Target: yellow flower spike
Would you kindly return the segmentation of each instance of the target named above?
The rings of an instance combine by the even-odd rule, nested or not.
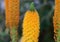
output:
[[[5,8],[6,20],[6,28],[9,28],[10,30],[10,34],[12,41],[13,42],[17,42],[18,35],[17,28],[18,30],[19,18],[19,6],[20,2],[19,4],[20,0],[5,0]]]
[[[40,26],[40,22],[39,24],[40,20],[39,22],[39,16],[37,11],[35,10],[33,2],[30,7],[30,10],[26,11],[23,22],[23,26],[22,24],[23,28],[22,41],[23,42],[38,42],[39,33],[40,31],[39,32]]]
[[[54,27],[54,31],[55,35],[54,33],[54,38],[56,42],[60,42],[58,38],[59,38],[58,34],[60,31],[58,30],[60,27],[60,0],[55,0],[55,9],[53,19]]]

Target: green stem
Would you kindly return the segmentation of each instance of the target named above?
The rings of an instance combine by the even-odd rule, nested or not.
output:
[[[10,42],[18,42],[18,35],[16,27],[13,27],[10,31],[11,40],[13,40]]]
[[[60,42],[60,27],[57,31],[57,41],[55,42]]]
[[[33,11],[35,10],[34,3],[33,1],[30,6],[30,10]]]

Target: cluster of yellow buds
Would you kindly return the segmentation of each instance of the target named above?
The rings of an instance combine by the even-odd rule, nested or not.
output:
[[[23,33],[22,38],[22,42],[38,42],[39,35],[40,31],[39,32],[40,28],[40,24],[39,21],[40,23],[39,19],[40,21],[38,13],[35,9],[33,4],[32,2],[30,9],[31,10],[27,10],[24,17],[23,24]]]

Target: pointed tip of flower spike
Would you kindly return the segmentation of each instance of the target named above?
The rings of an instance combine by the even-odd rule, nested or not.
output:
[[[30,10],[33,11],[35,10],[34,3],[33,1],[30,5]]]

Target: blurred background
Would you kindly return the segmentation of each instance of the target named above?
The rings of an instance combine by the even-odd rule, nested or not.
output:
[[[54,11],[55,1],[56,0],[20,0],[20,21],[18,30],[19,34],[19,38],[23,37],[22,36],[22,28],[21,24],[22,26],[22,21],[24,17],[24,13],[28,10],[31,2],[34,2],[36,10],[38,11],[40,18],[40,23],[41,21],[40,25],[41,24],[40,28],[41,26],[40,31],[41,32],[39,38],[39,42],[55,42],[53,38],[54,34],[53,20]],[[0,42],[9,42],[10,40],[10,36],[8,32],[7,34],[7,32],[5,28],[6,28],[5,25],[5,6],[4,8],[5,4],[4,6],[4,0],[0,0]]]

